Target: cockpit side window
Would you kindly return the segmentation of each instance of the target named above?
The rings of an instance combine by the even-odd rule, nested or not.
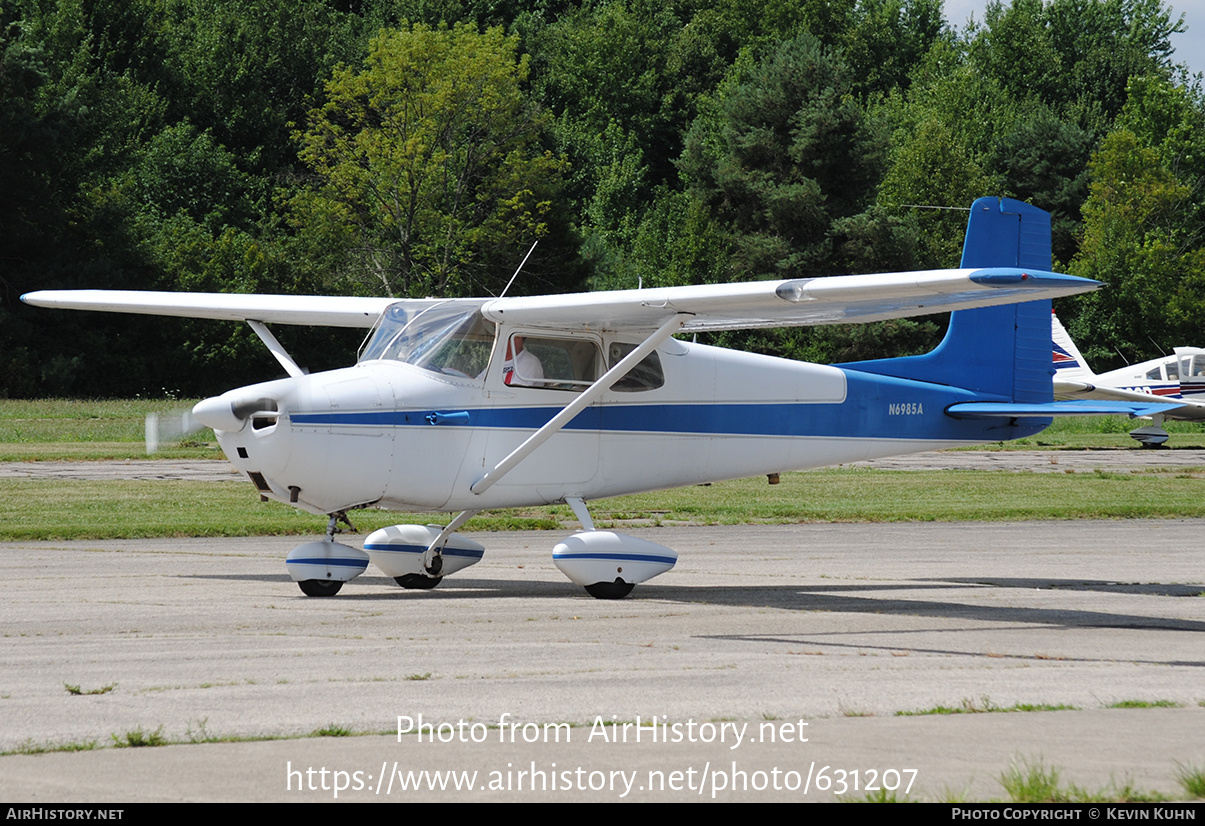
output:
[[[613,385],[611,389],[623,392],[637,392],[655,389],[664,385],[664,375],[658,353],[654,350]],[[617,342],[612,342],[608,348],[608,366],[613,367],[639,345]]]
[[[567,339],[525,335],[520,333],[511,336],[507,343],[502,379],[506,385],[547,389],[581,391],[595,382],[599,376],[599,351],[596,343],[588,339]]]

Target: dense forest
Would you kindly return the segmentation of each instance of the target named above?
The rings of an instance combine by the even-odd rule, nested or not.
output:
[[[1205,92],[1174,56],[1168,37],[1185,24],[1162,0],[1014,0],[990,5],[984,20],[958,29],[945,20],[940,0],[0,0],[0,396],[208,394],[277,375],[279,368],[245,325],[38,310],[19,304],[20,293],[48,287],[408,296],[497,295],[535,239],[540,243],[511,292],[538,293],[956,266],[969,202],[985,193],[1016,197],[1053,212],[1055,268],[1107,282],[1107,289],[1062,303],[1058,310],[1093,366],[1102,370],[1205,338]],[[941,318],[862,326],[726,334],[718,341],[823,363],[923,351],[940,339]],[[317,370],[351,363],[359,335],[286,327],[276,332],[301,363]]]

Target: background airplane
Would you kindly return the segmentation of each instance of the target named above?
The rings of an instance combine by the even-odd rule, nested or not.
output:
[[[1054,391],[1058,399],[1097,399],[1135,402],[1154,401],[1180,401],[1180,406],[1151,414],[1152,424],[1135,429],[1129,433],[1145,447],[1156,447],[1167,441],[1169,435],[1162,425],[1163,419],[1205,421],[1205,349],[1192,347],[1176,347],[1173,354],[1097,375],[1092,371],[1056,315],[1052,313],[1053,365],[1055,370]]]
[[[301,545],[288,554],[287,569],[308,596],[329,596],[372,563],[405,588],[428,588],[483,557],[484,547],[454,532],[481,509],[567,502],[585,528],[553,548],[556,566],[595,597],[618,598],[676,564],[670,548],[615,532],[595,530],[586,503],[596,498],[1033,435],[1055,416],[1121,412],[1137,415],[1163,409],[1158,403],[1053,403],[1049,355],[1051,298],[1095,289],[1097,282],[1050,272],[1050,216],[1037,208],[1007,199],[983,198],[972,206],[961,269],[752,282],[523,298],[423,300],[89,291],[37,292],[22,298],[36,306],[245,320],[271,350],[289,377],[233,390],[195,405],[196,419],[213,428],[227,456],[262,495],[329,518],[326,539]],[[677,341],[675,333],[759,327],[864,322],[953,310],[944,342],[926,355],[825,366]],[[354,367],[306,375],[270,332],[268,322],[374,328]],[[333,540],[351,510],[368,507],[455,513],[446,526],[397,525],[370,534],[362,551]],[[539,359],[539,371],[516,356],[524,350]]]

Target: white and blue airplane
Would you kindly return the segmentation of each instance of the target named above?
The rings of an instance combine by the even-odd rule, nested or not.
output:
[[[1157,447],[1168,440],[1169,435],[1162,425],[1164,419],[1194,421],[1205,421],[1205,348],[1175,347],[1172,354],[1097,375],[1093,372],[1057,316],[1052,314],[1054,385],[1055,397],[1061,399],[1094,399],[1136,402],[1178,401],[1181,406],[1150,414],[1151,423],[1131,431],[1129,435],[1146,447]]]
[[[371,563],[405,588],[425,589],[482,558],[483,546],[455,532],[481,509],[568,503],[585,528],[554,547],[554,563],[594,597],[615,599],[676,564],[675,551],[651,542],[594,527],[586,503],[605,497],[1028,436],[1043,430],[1053,415],[1150,412],[1157,404],[1053,402],[1050,357],[1050,299],[1095,289],[1098,282],[1050,272],[1050,215],[1025,203],[984,197],[973,205],[960,269],[783,280],[532,297],[401,300],[377,298],[43,290],[22,297],[37,306],[246,321],[271,350],[289,377],[224,392],[195,405],[195,418],[213,429],[228,458],[262,495],[329,518],[326,538],[294,548],[285,562],[292,577],[309,596],[332,596]],[[674,334],[746,328],[867,322],[953,310],[948,332],[940,346],[926,355],[825,366],[705,346],[675,339]],[[311,375],[303,372],[271,333],[267,323],[372,328],[355,366]],[[338,524],[357,508],[455,513],[444,526],[396,525],[371,533],[361,550],[335,541]]]

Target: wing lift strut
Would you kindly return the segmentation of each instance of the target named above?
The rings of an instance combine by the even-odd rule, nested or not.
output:
[[[634,586],[673,567],[678,556],[672,550],[641,539],[611,532],[596,530],[585,502],[581,496],[566,496],[564,500],[571,507],[585,530],[568,538],[554,548],[553,559],[562,572],[596,598],[617,599],[626,596]],[[655,331],[503,459],[478,479],[469,489],[476,495],[483,494],[599,398],[654,350],[682,328],[694,314],[676,313],[665,320]],[[442,551],[452,532],[477,513],[478,509],[464,510],[432,541],[423,557],[424,568],[430,576],[436,576],[443,566]]]
[[[586,408],[592,404],[642,360],[679,330],[694,314],[678,313],[667,320],[640,345],[623,358],[493,468],[487,472],[469,488],[475,494],[480,495],[494,485]]]
[[[596,597],[612,599],[624,597],[635,585],[672,567],[677,555],[671,550],[640,539],[604,531],[596,531],[582,496],[565,496],[565,500],[583,524],[584,532],[570,537],[553,551],[554,563],[574,581]],[[405,572],[399,576],[386,569],[405,588],[432,588],[444,576],[476,561],[484,550],[476,543],[453,534],[482,509],[478,507],[462,510],[445,527],[393,526],[366,539],[366,550],[384,555],[372,559],[379,566],[392,564],[393,551],[426,546],[421,559],[421,573]],[[479,497],[563,428],[685,324],[694,314],[676,313],[668,318],[649,336],[473,484],[469,489]],[[277,350],[265,339],[275,354]]]
[[[501,461],[475,482],[470,489],[475,495],[481,495],[517,466],[622,378],[637,364],[680,329],[693,314],[679,313],[669,318],[641,344],[623,358]],[[430,576],[437,576],[442,569],[442,552],[450,535],[481,509],[466,509],[458,514],[428,546],[423,559],[424,568]],[[588,530],[593,527],[583,501],[579,498],[570,498],[571,506]]]
[[[248,324],[269,350],[290,377],[297,378],[303,376],[305,372],[294,360],[262,321],[247,319]]]

